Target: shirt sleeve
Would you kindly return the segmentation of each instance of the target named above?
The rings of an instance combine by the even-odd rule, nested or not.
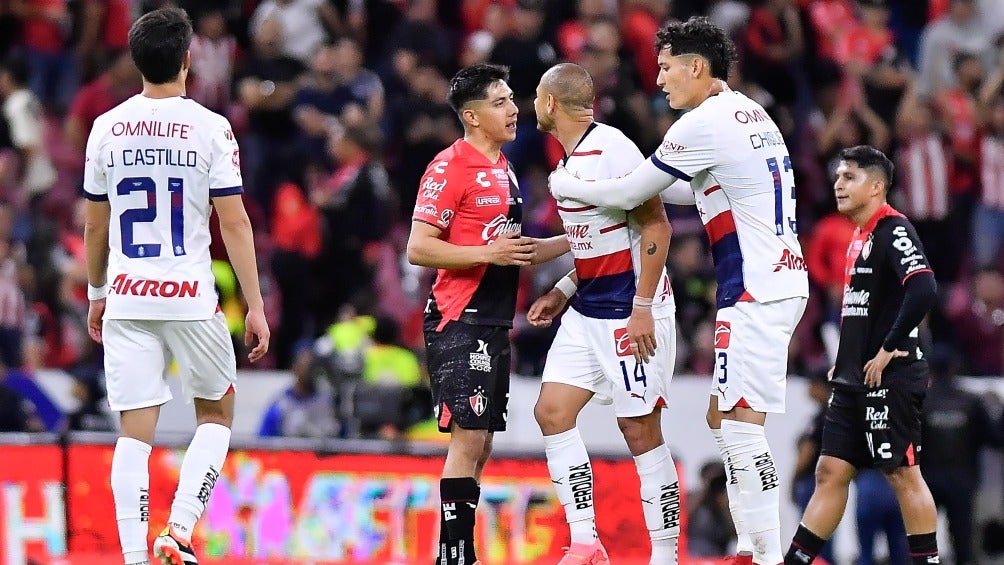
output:
[[[683,116],[669,128],[665,136],[663,142],[651,157],[651,161],[662,170],[678,178],[689,182],[699,173],[712,167],[715,162],[714,126],[697,113],[701,110],[695,110]]]
[[[891,218],[883,229],[882,240],[888,246],[885,252],[890,266],[900,280],[901,284],[905,284],[906,280],[912,276],[920,273],[932,271],[914,227],[910,222],[903,218]]]
[[[239,147],[228,120],[221,118],[219,124],[211,134],[210,143],[211,147],[209,172],[210,182],[209,194],[211,198],[234,195],[243,193],[243,185],[241,176]]]
[[[412,221],[420,221],[445,230],[449,228],[457,210],[464,191],[463,178],[458,174],[461,168],[445,160],[434,160],[428,167],[420,182]]]
[[[88,138],[85,151],[85,162],[83,184],[83,196],[89,200],[96,201],[108,201],[107,175],[100,155],[100,140],[102,136],[98,127],[93,127]]]

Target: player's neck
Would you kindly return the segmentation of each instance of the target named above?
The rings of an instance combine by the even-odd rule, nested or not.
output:
[[[590,111],[589,115],[585,115],[581,117],[573,117],[566,121],[562,120],[562,123],[555,122],[554,135],[562,145],[566,156],[570,156],[578,145],[587,131],[594,121]]]
[[[882,206],[886,205],[886,200],[876,200],[871,202],[865,207],[861,209],[857,212],[851,215],[851,219],[858,227],[863,229]]]
[[[181,80],[160,84],[153,84],[144,80],[141,95],[145,97],[157,99],[177,97],[186,95],[185,83]]]
[[[464,140],[480,152],[493,163],[498,163],[501,155],[501,144],[497,142],[475,133],[465,133]]]

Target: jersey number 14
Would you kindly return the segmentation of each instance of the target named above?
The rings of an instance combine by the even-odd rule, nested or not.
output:
[[[784,200],[787,195],[791,200],[795,200],[795,189],[793,175],[789,175],[789,181],[786,187],[782,175],[782,171],[777,158],[771,157],[766,160],[768,169],[772,176],[774,189],[774,204],[776,235],[781,237],[785,232],[785,222],[793,235],[797,233],[797,220],[792,217],[786,217],[784,211]],[[793,170],[790,157],[786,155],[783,159],[783,171],[789,173]]]
[[[159,257],[161,253],[161,243],[135,243],[134,238],[134,224],[155,222],[158,214],[156,183],[151,177],[128,177],[121,180],[116,187],[117,195],[122,196],[135,192],[146,192],[148,205],[144,208],[133,208],[122,212],[119,223],[121,232],[122,251],[125,256],[131,258],[146,258]],[[186,255],[184,244],[184,183],[182,178],[171,177],[166,180],[171,199],[170,212],[170,226],[172,238],[172,248],[175,256]]]

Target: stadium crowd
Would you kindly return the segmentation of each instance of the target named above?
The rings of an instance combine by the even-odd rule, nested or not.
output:
[[[665,20],[705,13],[733,35],[741,54],[731,84],[763,104],[779,124],[791,151],[797,179],[798,227],[812,284],[812,299],[791,347],[790,373],[807,375],[831,365],[839,322],[845,250],[854,225],[836,213],[831,190],[836,153],[843,147],[867,142],[894,155],[898,167],[894,203],[916,223],[939,280],[942,300],[927,324],[931,351],[957,362],[962,374],[1001,376],[1004,350],[1004,14],[991,0],[664,0],[193,0],[176,2],[189,11],[196,25],[189,96],[230,118],[240,143],[246,203],[253,216],[264,292],[276,335],[269,365],[289,369],[305,348],[336,356],[360,375],[378,315],[396,344],[421,354],[421,317],[432,273],[408,264],[403,252],[420,178],[431,157],[461,135],[460,124],[445,100],[446,80],[461,66],[484,60],[508,65],[520,113],[517,140],[504,149],[518,175],[526,209],[523,233],[546,237],[562,230],[546,178],[562,154],[560,145],[536,129],[532,101],[538,78],[554,62],[572,60],[589,70],[597,84],[596,118],[626,132],[646,152],[652,152],[676,116],[655,84],[654,32]],[[153,0],[7,0],[0,2],[0,358],[6,367],[54,367],[92,375],[100,366],[100,352],[85,335],[86,285],[79,200],[84,145],[94,118],[140,90],[139,77],[125,48],[128,26],[141,12],[165,3]],[[695,209],[669,207],[674,230],[669,262],[678,309],[681,372],[711,374],[715,287],[706,238]],[[516,372],[538,375],[554,330],[531,329],[519,313],[514,337]],[[219,245],[214,250],[218,290],[234,336],[244,334],[240,289]],[[568,270],[571,258],[523,271],[521,311]],[[371,379],[415,381],[408,362],[407,376],[395,374],[397,363]],[[328,349],[303,346],[319,338]]]

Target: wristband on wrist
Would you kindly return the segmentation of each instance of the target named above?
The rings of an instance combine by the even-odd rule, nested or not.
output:
[[[108,293],[108,286],[107,284],[97,287],[88,284],[87,291],[87,296],[89,301],[93,301],[98,300],[105,299]]]
[[[647,298],[635,295],[633,298],[633,307],[635,308],[650,309],[653,304],[653,298]]]
[[[566,275],[556,283],[554,288],[560,291],[565,297],[567,299],[574,295],[577,290],[577,285],[570,277]]]

